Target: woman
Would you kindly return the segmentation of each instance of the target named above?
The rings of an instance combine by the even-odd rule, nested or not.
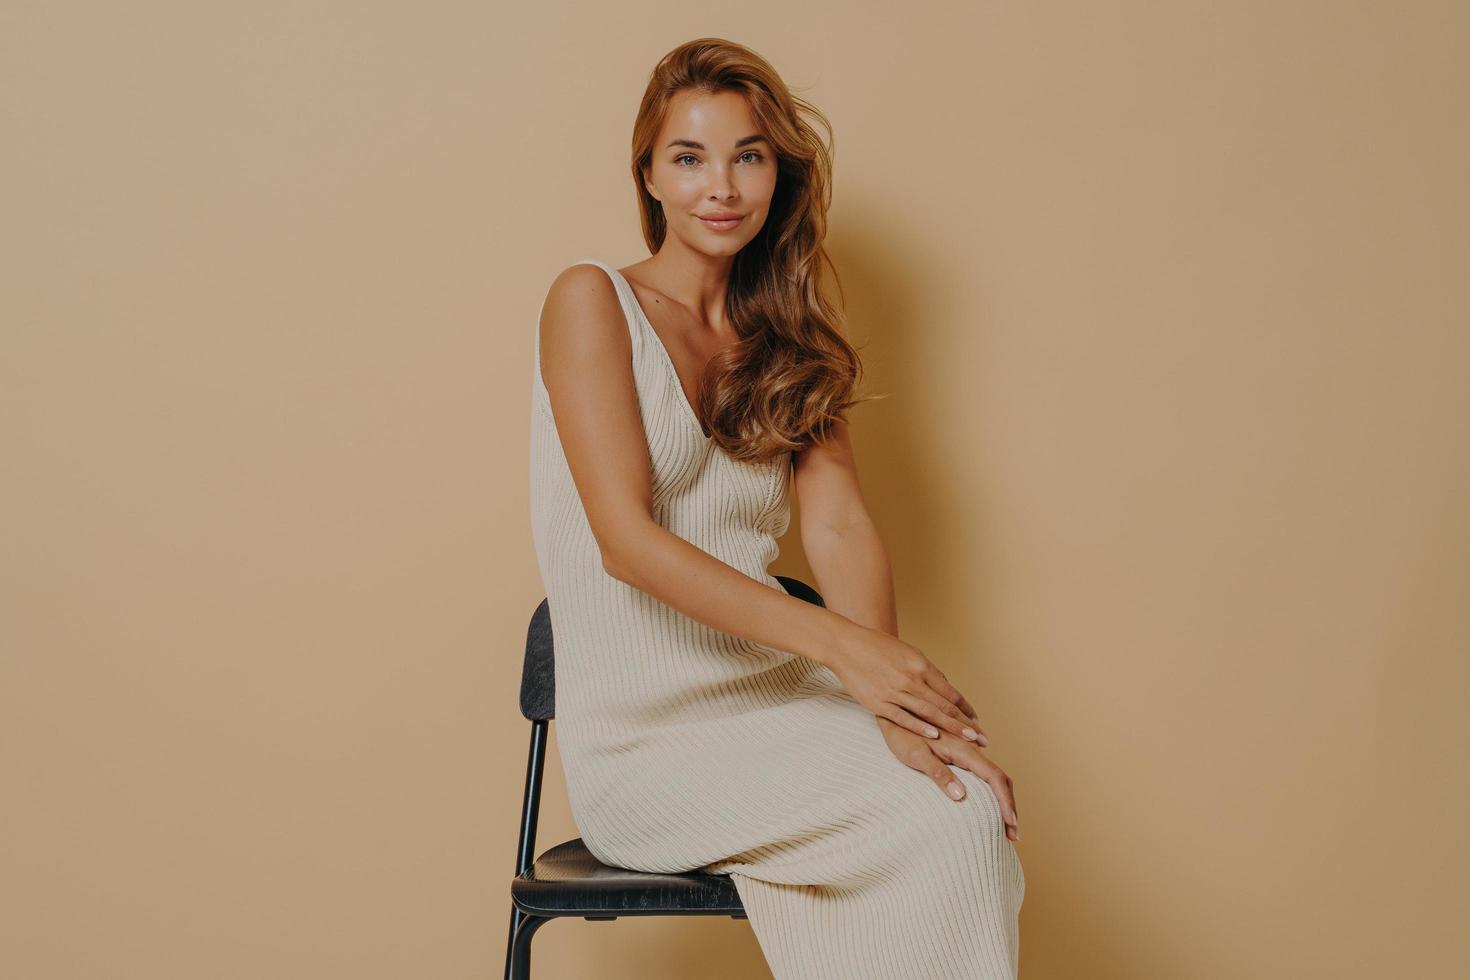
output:
[[[651,257],[622,270],[591,258],[560,273],[541,306],[536,342],[531,477],[533,531],[555,637],[558,735],[573,815],[590,853],[608,865],[662,872],[729,873],[776,978],[1015,978],[1024,877],[1012,842],[1019,839],[1010,779],[979,751],[988,742],[968,701],[918,649],[898,639],[889,562],[860,496],[845,414],[861,367],[838,331],[839,316],[817,288],[830,186],[830,151],[803,116],[826,119],[789,90],[763,58],[732,42],[704,38],[676,48],[656,66],[635,123],[633,167]],[[826,608],[789,595],[767,568],[789,523],[791,490],[802,508],[802,543]]]

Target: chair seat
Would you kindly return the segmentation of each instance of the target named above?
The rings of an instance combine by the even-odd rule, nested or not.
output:
[[[535,916],[582,916],[590,918],[614,918],[625,915],[722,914],[745,919],[743,907],[730,876],[693,872],[671,874],[642,872],[604,865],[589,852],[580,837],[552,847],[535,860],[530,869],[512,880],[512,900],[522,911]]]

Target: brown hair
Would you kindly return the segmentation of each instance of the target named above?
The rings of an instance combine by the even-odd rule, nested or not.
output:
[[[881,396],[851,397],[863,370],[858,353],[841,334],[842,314],[820,291],[822,262],[836,273],[823,247],[831,194],[832,153],[830,124],[819,110],[793,93],[767,61],[743,45],[717,38],[701,38],[684,43],[663,57],[653,70],[632,131],[632,170],[649,251],[658,252],[668,230],[660,202],[649,194],[645,183],[652,163],[653,146],[675,95],[684,90],[743,93],[762,133],[776,151],[778,174],[768,219],[757,236],[734,257],[726,311],[741,340],[713,357],[698,385],[697,406],[716,443],[734,458],[757,462],[825,440],[834,421],[845,419],[849,407]],[[820,123],[828,136],[824,143],[807,116]]]

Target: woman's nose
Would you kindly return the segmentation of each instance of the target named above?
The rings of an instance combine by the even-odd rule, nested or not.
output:
[[[730,196],[733,189],[733,181],[728,170],[715,169],[710,172],[709,187],[709,192],[712,197],[718,197],[722,198]]]

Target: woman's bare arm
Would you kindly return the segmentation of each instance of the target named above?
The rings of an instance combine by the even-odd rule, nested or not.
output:
[[[562,271],[548,293],[540,321],[541,373],[549,395],[558,434],[606,571],[694,619],[716,629],[829,665],[840,645],[843,632],[857,627],[842,615],[767,586],[659,525],[652,516],[651,462],[638,408],[627,322],[611,279],[598,266],[581,264]]]
[[[793,479],[800,510],[802,547],[827,606],[852,621],[898,637],[896,602],[890,559],[861,496],[847,422],[837,422],[828,441],[798,452]]]
[[[862,496],[847,422],[838,422],[826,442],[805,449],[797,455],[794,483],[801,512],[801,535],[804,552],[827,606],[854,622],[898,637],[895,591],[890,559]],[[906,753],[916,743],[899,738],[898,731],[912,738],[910,733],[881,715],[876,719],[891,747],[903,747],[906,761],[920,761],[920,769],[934,776],[943,786],[952,781],[947,770],[933,767],[931,754],[912,759]],[[988,739],[971,709],[968,713],[978,744],[988,744]]]

